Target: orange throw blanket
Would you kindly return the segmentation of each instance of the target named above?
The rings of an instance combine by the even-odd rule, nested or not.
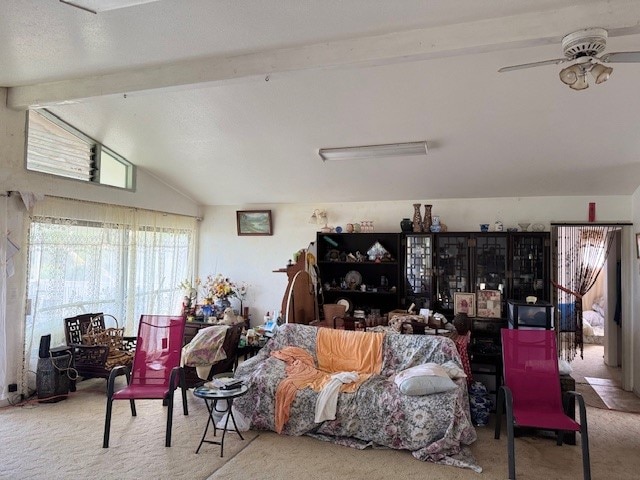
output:
[[[316,346],[318,361],[318,368],[315,367],[314,359],[308,351],[298,347],[287,347],[271,353],[273,357],[283,360],[287,365],[285,369],[287,376],[281,381],[276,390],[275,407],[275,431],[280,434],[289,417],[291,405],[296,396],[297,390],[309,387],[319,392],[330,379],[332,374],[347,371],[354,371],[359,374],[359,378],[356,382],[341,386],[341,392],[355,392],[361,383],[367,379],[373,374],[377,374],[381,371],[382,361],[382,342],[384,338],[384,333],[371,333],[336,330],[319,327]]]

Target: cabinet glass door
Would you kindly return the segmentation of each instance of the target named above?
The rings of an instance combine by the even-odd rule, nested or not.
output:
[[[469,292],[469,245],[467,236],[459,235],[438,234],[436,239],[437,245],[435,255],[436,273],[435,277],[436,287],[436,308],[443,313],[452,313],[454,308],[454,294],[457,292]]]
[[[503,303],[505,302],[506,287],[508,248],[508,237],[505,235],[478,235],[475,239],[475,248],[474,250],[476,290],[493,290],[500,291]]]
[[[422,308],[431,308],[432,282],[432,237],[429,235],[407,235],[406,240],[405,263],[405,277],[406,299],[405,303],[407,307],[414,303],[417,309]]]
[[[540,300],[549,301],[546,292],[545,277],[545,266],[544,262],[545,240],[544,236],[524,235],[513,235],[512,280],[512,290],[510,293],[512,299],[524,301],[527,296],[535,296]]]

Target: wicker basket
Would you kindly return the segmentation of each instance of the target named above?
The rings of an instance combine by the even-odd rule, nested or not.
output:
[[[323,307],[324,319],[329,322],[333,321],[333,318],[337,316],[344,316],[346,311],[346,306],[339,304],[324,304]]]

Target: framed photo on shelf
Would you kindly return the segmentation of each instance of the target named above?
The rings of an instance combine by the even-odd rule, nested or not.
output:
[[[237,211],[237,232],[238,236],[268,236],[273,234],[272,229],[272,221],[271,210],[248,210],[246,211]]]
[[[476,316],[476,294],[472,293],[462,292],[454,292],[454,314],[465,313],[469,316]]]
[[[496,318],[501,318],[501,292],[498,290],[478,290],[477,295],[477,317]]]

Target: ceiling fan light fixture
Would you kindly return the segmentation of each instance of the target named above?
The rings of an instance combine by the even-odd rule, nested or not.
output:
[[[586,79],[586,75],[580,75],[577,81],[569,86],[571,89],[576,90],[583,90],[589,87],[589,85]]]
[[[577,83],[583,73],[579,65],[575,64],[561,70],[559,74],[561,81],[567,85],[571,86]]]
[[[590,72],[594,79],[596,84],[601,84],[608,80],[613,70],[611,67],[608,67],[599,63],[595,63],[591,69]]]

